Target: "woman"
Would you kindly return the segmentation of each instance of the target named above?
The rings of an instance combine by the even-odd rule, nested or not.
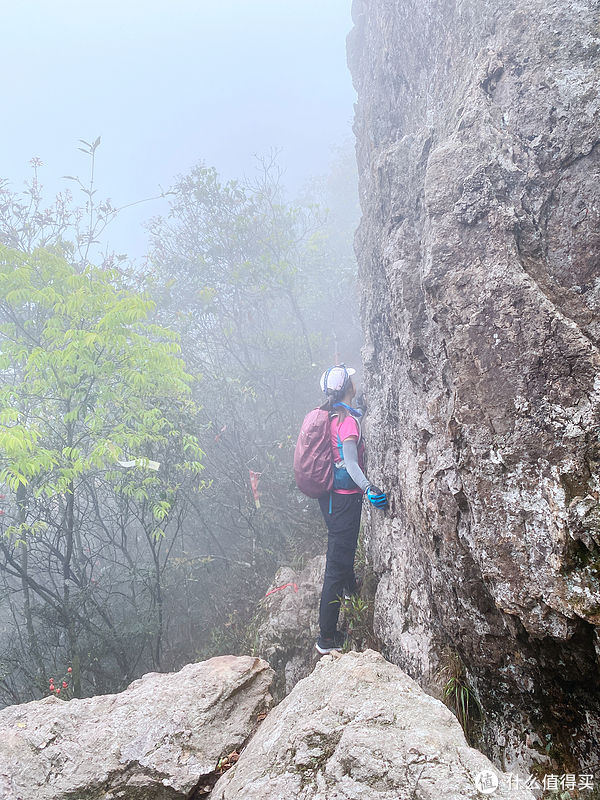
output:
[[[320,603],[320,635],[316,645],[318,652],[323,654],[343,649],[344,637],[337,629],[341,597],[345,594],[350,595],[357,592],[354,562],[360,524],[363,493],[375,508],[384,508],[387,504],[387,498],[384,492],[371,484],[364,474],[364,446],[361,435],[360,420],[363,412],[351,406],[356,390],[352,377],[356,371],[341,364],[328,369],[321,377],[321,388],[327,396],[327,401],[322,407],[330,411],[330,437],[334,469],[334,482],[332,492],[318,499],[328,530],[328,543],[325,574]]]

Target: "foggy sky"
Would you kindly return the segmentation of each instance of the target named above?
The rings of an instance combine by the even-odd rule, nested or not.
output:
[[[0,177],[9,177],[16,189],[29,174],[28,160],[35,155],[43,160],[42,181],[52,192],[66,187],[62,174],[86,174],[87,160],[77,149],[77,140],[103,136],[98,156],[99,196],[110,196],[117,206],[151,195],[200,160],[216,167],[226,178],[253,172],[253,153],[264,154],[272,147],[283,148],[279,161],[286,170],[285,182],[294,193],[309,176],[326,171],[332,146],[350,138],[355,95],[346,65],[345,36],[351,27],[350,0],[146,0],[142,2],[107,0],[93,4],[72,0],[28,0],[2,9],[3,124],[0,128]],[[156,202],[131,211],[113,232],[115,249],[140,254],[142,233],[137,232],[140,220],[165,209]]]

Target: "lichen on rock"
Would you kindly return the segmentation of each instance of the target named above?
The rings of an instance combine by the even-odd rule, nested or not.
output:
[[[513,777],[494,770],[485,756],[468,746],[459,723],[442,703],[425,694],[409,676],[373,650],[322,659],[310,676],[299,682],[289,695],[271,712],[234,767],[217,782],[210,800],[280,800],[287,797],[299,800],[427,800],[476,798],[478,776],[492,773],[499,786],[493,796],[507,800],[534,800],[528,789],[517,788]]]
[[[375,611],[376,628],[390,658],[424,682],[438,669],[442,650],[450,643],[460,654],[487,713],[483,745],[498,764],[536,764],[540,754],[525,742],[549,735],[570,767],[597,761],[600,725],[600,683],[596,649],[600,604],[600,571],[596,569],[600,511],[600,326],[600,60],[599,10],[595,0],[566,3],[559,0],[459,0],[354,1],[348,59],[359,98],[355,123],[363,216],[357,239],[365,345],[363,353],[370,417],[368,475],[390,492],[390,512],[371,516],[368,550],[379,579]]]
[[[65,702],[53,697],[0,710],[0,784],[3,800],[175,800],[188,798],[200,783],[214,775],[219,758],[243,745],[257,725],[257,717],[271,702],[269,691],[273,673],[266,662],[252,657],[222,656],[197,664],[189,664],[177,673],[162,674],[150,673],[135,681],[122,693]]]
[[[278,571],[257,612],[253,627],[255,631],[253,646],[257,654],[266,659],[275,671],[272,692],[274,699],[278,701],[288,694],[300,679],[306,677],[312,670],[319,656],[314,646],[319,633],[319,603],[325,565],[325,556],[317,556],[310,559],[299,571],[287,566]]]

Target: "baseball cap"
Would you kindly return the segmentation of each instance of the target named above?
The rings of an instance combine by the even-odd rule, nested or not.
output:
[[[323,373],[320,380],[321,390],[326,394],[328,390],[335,391],[340,391],[345,385],[348,378],[356,373],[355,369],[341,365],[336,365]]]

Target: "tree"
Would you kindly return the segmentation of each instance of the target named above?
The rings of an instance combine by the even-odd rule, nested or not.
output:
[[[353,142],[348,142],[336,149],[328,173],[312,180],[307,186],[301,200],[302,204],[317,205],[321,209],[322,223],[317,233],[303,250],[303,280],[306,296],[314,299],[308,305],[307,325],[312,329],[323,330],[323,338],[325,361],[331,359],[359,364],[362,339],[359,317],[359,299],[356,258],[354,252],[354,235],[360,219],[360,210],[357,187],[358,179]]]
[[[242,636],[258,601],[279,565],[323,551],[324,530],[317,507],[295,490],[291,466],[294,443],[303,414],[320,400],[317,379],[336,354],[354,364],[359,350],[351,240],[356,219],[355,184],[349,160],[344,158],[299,206],[286,202],[275,161],[265,159],[254,181],[221,181],[215,170],[199,165],[162,196],[170,197],[169,215],[150,222],[151,245],[146,275],[128,265],[125,258],[102,256],[104,230],[118,209],[96,201],[93,173],[96,142],[82,146],[90,157],[90,180],[73,179],[86,201],[80,208],[66,192],[51,205],[44,203],[34,163],[34,180],[23,196],[0,186],[0,241],[16,244],[27,254],[2,251],[6,264],[0,271],[0,325],[7,326],[0,338],[0,407],[6,415],[0,422],[0,470],[12,485],[0,509],[0,702],[18,702],[40,694],[49,669],[53,675],[76,657],[77,691],[86,694],[115,690],[147,669],[176,669],[188,660],[244,650]],[[177,364],[162,389],[151,376]],[[100,257],[103,269],[88,267],[88,255]],[[258,505],[251,485],[258,472]],[[142,457],[161,463],[157,472]]]
[[[91,641],[100,641],[103,658],[109,650],[124,681],[131,678],[145,646],[151,641],[153,663],[160,668],[163,618],[162,597],[165,564],[173,545],[167,541],[168,526],[179,532],[187,493],[201,488],[202,451],[193,430],[198,411],[190,395],[194,377],[185,370],[176,334],[153,322],[154,301],[128,288],[118,270],[101,270],[90,266],[78,271],[58,255],[40,249],[28,254],[0,247],[0,368],[4,382],[0,390],[0,481],[9,488],[12,500],[5,512],[0,569],[11,588],[19,587],[32,675],[38,686],[45,684],[45,646],[41,646],[50,622],[65,658],[72,662],[74,692],[81,693],[82,672],[94,673]],[[141,625],[137,650],[132,651],[124,621],[124,604],[140,624],[140,614],[152,606],[153,625]],[[97,567],[108,573],[99,581]]]
[[[125,269],[127,256],[111,252],[104,238],[108,227],[125,209],[166,197],[162,189],[159,195],[136,200],[117,207],[112,202],[110,198],[99,200],[96,182],[96,155],[102,138],[98,137],[92,142],[80,139],[78,149],[88,157],[88,177],[82,180],[78,175],[66,175],[62,178],[70,182],[83,202],[78,202],[69,187],[58,193],[50,203],[45,198],[40,176],[43,161],[35,156],[29,161],[33,173],[21,192],[12,189],[8,180],[0,178],[0,244],[31,254],[37,248],[52,249],[63,254],[69,261],[82,267],[88,264],[90,259],[106,267],[118,264]]]
[[[319,400],[318,379],[335,354],[332,319],[345,319],[338,333],[344,346],[356,335],[355,305],[349,293],[354,266],[348,258],[348,242],[342,256],[335,253],[331,232],[319,208],[307,200],[301,207],[286,203],[275,162],[265,160],[253,182],[221,181],[215,170],[200,164],[172,186],[169,216],[151,220],[151,287],[164,322],[181,333],[184,360],[202,375],[202,418],[207,427],[201,438],[212,486],[197,517],[199,530],[220,545],[218,607],[210,609],[205,638],[216,621],[220,630],[232,631],[230,616],[244,619],[264,591],[278,566],[293,558],[302,558],[322,548],[322,524],[315,506],[296,492],[291,466],[293,449],[303,415]],[[260,508],[256,506],[251,487],[251,472],[260,473]],[[196,585],[198,592],[210,596],[206,573]],[[237,646],[234,640],[227,639],[228,648]]]

